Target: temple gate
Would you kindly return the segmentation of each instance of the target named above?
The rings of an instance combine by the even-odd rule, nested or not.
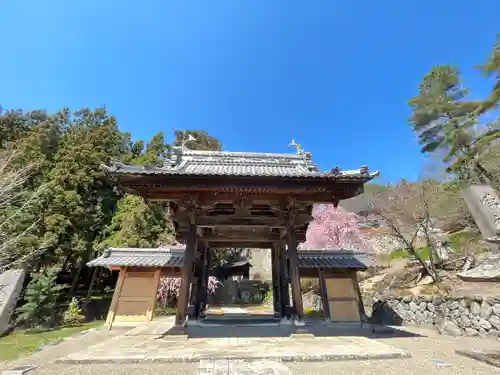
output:
[[[183,147],[174,148],[170,160],[162,167],[135,166],[116,163],[104,167],[107,173],[117,177],[119,187],[126,192],[141,196],[147,200],[169,201],[170,214],[175,226],[177,240],[185,245],[183,266],[180,270],[181,284],[177,307],[176,324],[180,326],[185,325],[187,318],[196,320],[201,317],[207,301],[208,272],[211,250],[231,247],[272,249],[273,289],[275,315],[282,318],[290,318],[298,324],[302,324],[304,315],[300,285],[301,268],[299,264],[298,244],[305,241],[305,234],[311,218],[312,205],[316,203],[329,203],[337,205],[340,200],[350,198],[362,193],[364,184],[376,176],[378,172],[370,173],[367,167],[352,171],[345,171],[335,168],[327,172],[320,171],[312,161],[312,155],[297,146],[297,154],[282,154],[187,150]],[[342,314],[349,309],[348,303],[341,304],[339,298],[347,302],[356,298],[353,293],[340,296],[330,288],[331,283],[322,268],[315,265],[316,273],[322,280],[329,299],[323,305]]]

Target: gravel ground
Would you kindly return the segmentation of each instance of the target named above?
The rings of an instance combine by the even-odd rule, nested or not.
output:
[[[64,365],[50,365],[41,367],[31,372],[26,375],[114,375],[187,375],[198,375],[198,364],[192,363],[188,363],[186,364],[152,365],[121,365],[111,364],[89,365],[76,365],[72,366]]]
[[[412,358],[377,361],[353,361],[322,363],[295,363],[290,366],[293,374],[314,375],[332,374],[359,375],[390,375],[394,374],[403,375],[411,374],[454,375],[488,375],[500,374],[500,369],[472,359],[455,354],[455,350],[482,349],[500,349],[500,342],[481,339],[460,337],[456,338],[437,334],[432,330],[412,328],[410,331],[424,335],[423,337],[405,338],[392,338],[380,339],[380,341],[408,351],[412,354]],[[433,363],[433,361],[442,361],[441,365]]]

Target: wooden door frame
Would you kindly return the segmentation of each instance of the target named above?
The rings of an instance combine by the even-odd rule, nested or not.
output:
[[[325,315],[325,321],[333,323],[345,323],[348,321],[339,321],[333,320],[332,314],[329,303],[332,302],[344,301],[349,302],[353,301],[356,302],[358,307],[359,321],[362,325],[367,320],[357,276],[357,270],[351,270],[340,272],[330,271],[326,273],[324,269],[319,269],[320,285],[323,297],[323,311]],[[356,297],[329,297],[326,285],[326,279],[347,279],[351,280]],[[347,323],[353,323],[351,320]]]

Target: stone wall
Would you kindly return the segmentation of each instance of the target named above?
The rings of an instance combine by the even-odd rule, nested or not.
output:
[[[398,297],[385,296],[374,298],[371,320],[374,324],[393,325],[403,325],[412,324],[434,326],[440,333],[458,336],[478,336],[499,339],[500,333],[500,298],[491,297],[485,298],[479,296],[467,297],[415,296],[408,296]]]
[[[22,291],[26,273],[25,269],[11,269],[13,270],[8,270],[0,274],[0,336],[2,335],[10,329],[9,323],[13,312],[19,297]]]

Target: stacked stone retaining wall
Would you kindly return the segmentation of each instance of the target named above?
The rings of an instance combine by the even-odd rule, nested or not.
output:
[[[387,325],[419,325],[434,326],[440,333],[458,336],[475,336],[499,339],[500,333],[500,298],[475,296],[470,297],[432,296],[376,296],[374,300],[371,317],[372,323]]]

